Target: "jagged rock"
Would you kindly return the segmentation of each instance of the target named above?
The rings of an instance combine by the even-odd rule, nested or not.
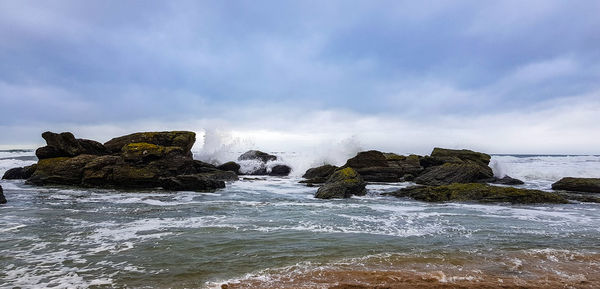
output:
[[[424,173],[413,180],[418,184],[427,185],[445,185],[453,183],[467,183],[476,182],[483,179],[489,179],[493,177],[493,174],[479,165],[470,163],[454,164],[456,163],[447,163],[440,166],[429,167]]]
[[[164,132],[142,132],[114,138],[105,143],[104,146],[112,153],[119,153],[126,145],[134,143],[147,143],[165,147],[179,147],[184,152],[189,152],[191,157],[191,149],[195,141],[195,133],[187,131],[166,131]]]
[[[238,157],[238,160],[257,160],[261,161],[265,163],[269,161],[273,161],[277,160],[277,157],[261,151],[255,150],[251,150],[244,153]]]
[[[7,201],[3,193],[3,189],[1,185],[0,187],[0,204],[6,204],[7,202]]]
[[[24,167],[14,168],[7,170],[3,176],[2,179],[27,179],[32,176],[35,171],[37,167],[37,163],[32,165]]]
[[[235,162],[231,161],[218,166],[217,165],[217,169],[225,171],[232,171],[236,173],[236,174],[240,174],[240,165]]]
[[[399,197],[409,197],[420,201],[433,202],[460,201],[474,201],[486,203],[495,202],[507,202],[515,204],[548,203],[568,203],[567,200],[558,194],[536,190],[521,189],[510,187],[495,186],[478,183],[473,183],[461,184],[455,183],[453,184],[435,187],[423,186],[414,186],[401,189],[398,191],[387,194]]]
[[[302,177],[308,179],[300,182],[303,183],[314,184],[321,183],[325,183],[331,175],[339,167],[327,164],[317,167],[308,169]]]
[[[173,177],[161,178],[161,186],[165,189],[169,190],[182,191],[202,191],[213,190],[225,187],[225,183],[221,180],[217,180],[209,178],[202,174],[196,174],[192,175],[181,175]]]
[[[403,177],[407,174],[417,174],[423,170],[420,164],[419,156],[413,155],[407,156],[403,156],[391,153],[384,153],[374,150],[368,151],[360,152],[354,157],[348,160],[344,166],[353,168],[363,177],[365,181],[374,182],[396,182],[403,181]]]
[[[495,177],[493,178],[480,181],[480,182],[497,184],[508,185],[520,185],[524,184],[524,182],[518,179],[513,178],[509,176],[505,176],[502,178],[497,178]]]
[[[271,172],[268,174],[271,176],[288,176],[291,171],[291,167],[290,167],[286,165],[276,165],[271,168]]]
[[[47,146],[36,149],[36,156],[41,159],[60,157],[72,157],[83,154],[98,155],[103,155],[108,153],[108,150],[100,143],[92,140],[82,139],[76,139],[72,133],[68,132],[64,132],[59,134],[47,131],[42,134],[42,137],[46,140]]]
[[[354,195],[366,195],[366,184],[362,177],[355,170],[350,167],[346,167],[335,171],[329,178],[325,184],[319,188],[314,198],[326,199],[337,198],[348,198]]]
[[[596,193],[600,193],[600,178],[580,178],[566,177],[552,184],[552,189],[557,190],[561,190],[581,192]]]
[[[414,181],[419,184],[428,185],[445,185],[453,183],[462,183],[483,182],[487,180],[496,180],[493,176],[493,171],[488,165],[491,157],[487,154],[466,150],[455,150],[438,148],[434,148],[430,157],[422,157],[419,162],[428,167],[420,175],[416,177]],[[443,163],[440,165],[435,165],[439,163]]]

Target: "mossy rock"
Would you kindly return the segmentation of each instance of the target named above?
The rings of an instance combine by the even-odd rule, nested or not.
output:
[[[477,183],[471,183],[463,184],[455,183],[453,184],[435,187],[423,186],[415,186],[406,188],[388,194],[399,197],[409,197],[419,201],[432,202],[463,201],[473,201],[485,203],[502,202],[517,204],[551,203],[558,204],[569,203],[566,199],[558,194],[536,190],[522,189],[510,187],[495,186]]]
[[[557,190],[562,190],[579,192],[594,193],[600,193],[600,178],[580,178],[566,177],[552,184],[552,189]]]
[[[431,167],[426,170],[414,180],[418,184],[437,186],[435,185],[445,185],[453,183],[470,183],[493,178],[493,173],[490,168],[486,166],[484,167],[478,164],[472,163],[445,163],[444,165]]]
[[[80,155],[71,158],[67,157],[63,157],[44,159],[40,160],[37,165],[37,168],[31,177],[27,181],[27,183],[37,185],[55,184],[60,185],[80,185],[82,181],[84,168],[87,164],[100,156],[90,155]]]
[[[126,145],[134,143],[147,143],[165,147],[179,147],[185,153],[189,153],[195,141],[195,133],[187,131],[166,131],[164,132],[142,132],[114,138],[105,143],[104,145],[111,153],[119,153]]]
[[[333,173],[339,167],[332,165],[326,164],[321,166],[313,168],[308,169],[302,177],[307,179],[309,179],[303,182],[307,183],[324,183]]]
[[[491,159],[491,156],[487,154],[465,149],[458,150],[439,148],[437,147],[432,150],[431,157],[447,162],[454,162],[452,163],[461,162],[474,162],[486,166],[488,165]]]
[[[420,166],[419,156],[415,155],[404,156],[392,153],[384,153],[374,150],[359,152],[356,156],[348,160],[343,167],[351,167],[357,171],[364,179],[365,181],[372,182],[398,182],[403,181],[403,176],[407,174],[411,174],[415,175],[421,172],[423,168]]]
[[[122,151],[123,158],[127,161],[138,162],[145,162],[159,159],[164,158],[175,155],[183,155],[184,151],[180,147],[172,146],[168,147],[147,143],[131,143],[123,146]]]
[[[345,167],[337,170],[332,174],[324,185],[320,187],[315,195],[316,198],[326,199],[337,198],[348,198],[354,195],[366,195],[366,184],[362,177],[357,172],[357,171],[349,167]]]

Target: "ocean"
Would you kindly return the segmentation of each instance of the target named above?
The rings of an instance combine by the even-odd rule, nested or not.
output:
[[[600,203],[577,203],[562,205],[529,205],[454,203],[428,203],[381,195],[410,185],[406,183],[369,184],[367,196],[338,200],[323,200],[312,198],[317,188],[299,184],[300,176],[308,166],[300,154],[277,153],[295,169],[289,177],[246,176],[214,192],[169,192],[157,189],[125,191],[66,187],[32,187],[21,181],[1,180],[8,203],[0,207],[0,288],[220,288],[224,283],[229,288],[371,288],[375,286],[429,288],[482,288],[519,286],[537,288],[600,288]],[[493,155],[490,165],[498,176],[508,175],[525,181],[525,188],[549,190],[552,183],[563,177],[600,177],[600,156]],[[0,151],[0,174],[13,167],[28,165],[37,162],[32,150]]]

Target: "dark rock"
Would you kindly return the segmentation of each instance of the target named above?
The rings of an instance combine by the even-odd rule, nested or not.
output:
[[[226,187],[224,181],[220,180],[216,180],[205,176],[201,174],[196,174],[192,175],[181,175],[173,177],[161,178],[161,185],[164,189],[168,190],[183,191],[206,191],[213,190]]]
[[[354,195],[366,195],[366,189],[365,191],[366,184],[362,177],[354,169],[347,167],[336,171],[332,174],[324,185],[320,187],[315,195],[316,198],[324,199],[339,198],[348,198]]]
[[[430,167],[437,166],[444,164],[444,161],[440,159],[434,158],[436,157],[427,156],[423,156],[419,158],[420,165],[425,169]]]
[[[487,167],[489,164],[491,156],[487,154],[464,149],[460,150],[447,149],[439,148],[434,148],[431,154],[431,157],[444,162],[445,163],[475,163]]]
[[[229,162],[228,162],[216,167],[220,170],[227,171],[232,171],[236,173],[236,174],[240,174],[240,165],[235,162],[231,161]]]
[[[265,163],[269,161],[273,161],[277,160],[277,157],[273,155],[256,150],[251,150],[246,152],[238,157],[238,160],[259,160]]]
[[[40,159],[59,157],[72,157],[83,154],[98,155],[103,155],[108,153],[108,150],[100,143],[92,140],[82,139],[76,139],[72,133],[68,132],[64,132],[59,134],[47,131],[42,134],[42,137],[46,140],[47,146],[40,148],[36,150],[36,156]]]
[[[489,179],[480,181],[480,182],[497,184],[508,185],[520,185],[524,184],[524,182],[518,179],[513,178],[509,176],[505,176],[502,178],[496,178],[496,177]]]
[[[407,174],[403,176],[403,181],[407,182],[414,181],[415,177],[415,176],[411,174]]]
[[[105,143],[104,146],[112,153],[119,153],[126,145],[134,143],[147,143],[165,147],[179,147],[184,153],[189,153],[195,141],[195,133],[187,131],[167,131],[165,132],[142,132],[114,138]]]
[[[566,177],[552,184],[552,189],[557,190],[561,190],[581,192],[596,193],[600,193],[600,178],[580,178]]]
[[[325,183],[334,171],[339,167],[327,164],[317,167],[308,169],[302,177],[307,179],[299,182],[301,183],[305,183],[310,185],[314,184]]]
[[[290,167],[286,165],[275,165],[275,166],[271,168],[271,172],[268,174],[271,176],[288,176],[291,171],[291,167]]]
[[[401,189],[398,191],[387,194],[399,197],[409,197],[420,201],[433,202],[460,201],[474,201],[486,203],[495,202],[507,202],[515,204],[550,203],[568,203],[567,200],[558,194],[536,190],[521,189],[510,187],[495,186],[478,183],[461,184],[455,183],[453,184],[435,187],[423,186],[415,186]]]
[[[566,199],[571,200],[573,200],[581,202],[600,203],[600,197],[592,194],[579,194],[573,193],[557,192],[557,194],[558,194]]]
[[[231,171],[225,171],[217,169],[204,168],[203,170],[198,172],[198,174],[200,174],[208,178],[225,181],[235,181],[239,179],[237,174],[235,172]]]
[[[493,173],[480,165],[472,163],[447,163],[440,166],[429,167],[425,172],[417,177],[414,181],[419,184],[428,185],[445,185],[453,183],[467,183],[476,182],[480,180],[493,178]]]
[[[403,181],[403,176],[407,174],[417,174],[423,170],[420,164],[419,156],[414,155],[406,156],[397,155],[392,153],[384,153],[374,150],[369,151],[360,152],[354,157],[348,160],[344,166],[353,168],[363,177],[365,181],[374,182],[396,182]]]
[[[7,201],[3,193],[3,189],[1,185],[0,187],[0,204],[6,204],[7,202]]]
[[[37,185],[55,184],[60,185],[80,185],[83,177],[83,172],[85,165],[99,156],[87,155],[79,155],[71,158],[67,157],[61,157],[45,159],[41,159],[37,164],[37,168],[31,177],[27,181],[27,183]]]
[[[302,177],[307,179],[320,178],[327,178],[339,167],[332,165],[326,164],[321,166],[313,168],[308,169]]]
[[[35,171],[37,167],[37,164],[32,164],[34,165],[23,167],[17,168],[13,168],[6,171],[2,178],[3,179],[27,179],[32,176]]]

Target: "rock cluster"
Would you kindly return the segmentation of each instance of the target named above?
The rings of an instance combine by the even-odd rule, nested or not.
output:
[[[371,151],[359,152],[355,157],[348,159],[346,163],[343,167],[350,167],[354,169],[368,182],[395,182],[404,181],[406,176],[411,177],[421,172],[423,168],[417,155],[402,156],[391,153],[383,153],[372,149]]]
[[[266,153],[261,151],[255,150],[251,150],[244,153],[237,158],[239,162],[246,165],[247,169],[246,171],[240,171],[241,165],[233,162],[226,163],[221,166],[227,166],[232,168],[236,166],[240,174],[255,175],[285,176],[289,175],[291,171],[291,167],[284,164],[279,164],[273,163],[278,160],[277,156]],[[268,166],[271,164],[271,167]]]
[[[45,132],[42,136],[48,145],[35,151],[39,161],[32,175],[27,178],[27,183],[37,185],[68,185],[98,187],[137,188],[145,188],[162,187],[166,189],[203,191],[224,187],[224,180],[238,179],[234,172],[221,171],[212,165],[192,159],[191,148],[195,141],[195,133],[183,131],[170,131],[168,132],[150,132],[136,133],[112,139],[104,144],[89,140],[77,139],[70,133],[57,133]]]

